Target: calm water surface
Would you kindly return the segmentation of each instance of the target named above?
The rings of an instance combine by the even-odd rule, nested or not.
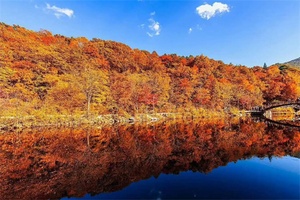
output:
[[[248,119],[243,120],[183,121],[148,124],[122,125],[110,127],[100,127],[73,129],[60,128],[54,129],[25,130],[21,132],[0,134],[0,199],[300,199],[300,129],[278,126]]]

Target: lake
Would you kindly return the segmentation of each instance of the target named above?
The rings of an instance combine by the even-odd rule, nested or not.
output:
[[[0,134],[0,199],[300,199],[300,129],[267,123],[256,119],[230,119],[170,121],[142,124],[73,128],[44,128],[11,132]]]

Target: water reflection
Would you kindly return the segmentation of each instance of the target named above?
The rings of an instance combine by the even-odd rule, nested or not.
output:
[[[157,177],[161,174],[176,174],[188,170],[209,173],[214,169],[242,159],[247,159],[255,156],[272,158],[272,156],[298,155],[300,148],[300,129],[271,126],[263,122],[255,122],[250,119],[231,121],[226,120],[206,121],[167,122],[149,125],[138,124],[127,126],[123,125],[112,127],[69,129],[29,130],[18,133],[6,133],[0,135],[0,170],[0,194],[3,199],[56,199],[67,196],[81,197],[88,193],[95,194],[106,192],[118,191],[134,182],[152,177]]]
[[[281,110],[272,109],[265,112],[264,117],[265,121],[269,123],[273,123],[275,125],[284,126],[288,126],[298,128],[300,129],[300,114],[298,110],[297,113],[295,109],[291,107],[286,107],[288,108],[281,108]]]

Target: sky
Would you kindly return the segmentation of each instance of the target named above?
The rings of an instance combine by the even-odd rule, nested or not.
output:
[[[268,65],[285,62],[300,57],[300,0],[218,0],[214,1],[204,0],[91,0],[0,0],[0,21],[10,25],[15,24],[34,31],[44,29],[56,34],[64,35],[70,37],[85,37],[89,39],[96,38],[121,42],[128,45],[132,48],[136,48],[150,52],[155,51],[160,55],[174,53],[181,56],[198,55],[204,55],[217,60],[221,60],[227,64],[244,65],[249,67]]]

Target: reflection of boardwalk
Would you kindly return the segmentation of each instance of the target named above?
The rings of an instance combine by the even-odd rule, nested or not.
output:
[[[263,116],[261,118],[266,124],[274,126],[284,127],[299,128],[300,130],[300,125],[293,124],[277,121],[275,121],[267,118]]]

